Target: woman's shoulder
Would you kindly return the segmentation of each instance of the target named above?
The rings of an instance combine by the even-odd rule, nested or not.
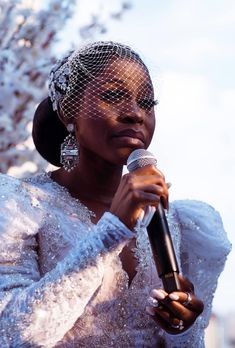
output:
[[[193,221],[193,225],[197,224],[198,225],[204,224],[205,225],[211,224],[211,223],[219,225],[223,225],[221,217],[218,211],[214,207],[207,203],[199,200],[183,199],[185,200],[177,200],[172,202],[172,206],[177,213],[178,218],[186,225],[190,226]]]
[[[9,202],[7,201],[19,203],[29,204],[33,207],[36,206],[40,206],[37,203],[37,198],[40,188],[36,186],[37,178],[35,181],[32,176],[32,178],[24,179],[13,177],[9,175],[5,174],[0,174],[0,196],[2,202]]]
[[[22,179],[17,178],[4,174],[0,174],[0,202],[1,200],[0,209],[0,232],[2,236],[11,235],[17,235],[21,233],[25,233],[26,230],[28,234],[36,233],[35,232],[43,219],[43,215],[41,207],[40,202],[37,198],[29,189],[28,185],[26,185]]]
[[[21,179],[7,175],[8,174],[0,174],[0,189],[1,207],[8,206],[8,205],[14,207],[14,205],[23,201],[27,202],[28,196],[27,191],[22,182]]]
[[[34,199],[38,199],[44,212],[47,211],[58,219],[60,217],[63,221],[66,216],[72,217],[81,223],[90,224],[93,213],[84,205],[78,199],[73,197],[67,189],[56,182],[51,178],[51,172],[43,172],[29,178],[23,179],[23,184]]]
[[[219,212],[208,203],[202,201],[186,199],[188,200],[177,200],[172,203],[172,207],[175,212],[176,217],[180,226],[182,243],[185,246],[191,247],[193,246],[199,251],[203,253],[207,250],[218,256],[222,251],[227,254],[231,250],[231,245],[229,241]]]
[[[9,175],[0,173],[0,187],[1,193],[5,191],[8,192],[10,189],[10,191],[14,190],[13,191],[20,186],[20,180],[17,178],[10,176]]]
[[[11,213],[11,217],[14,212],[18,215],[25,213],[31,214],[32,216],[35,215],[39,218],[43,211],[45,211],[50,205],[50,210],[53,211],[53,204],[60,195],[58,195],[58,191],[50,178],[49,174],[45,173],[41,173],[27,178],[18,178],[5,174],[0,174],[0,191],[1,211],[0,209],[1,217],[8,209]]]

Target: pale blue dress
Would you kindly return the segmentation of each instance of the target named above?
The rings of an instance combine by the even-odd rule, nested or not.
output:
[[[172,336],[164,332],[145,311],[150,290],[163,286],[154,266],[145,228],[137,231],[137,248],[133,251],[138,259],[137,273],[129,287],[127,273],[123,270],[119,255],[122,249],[136,234],[128,229],[116,216],[106,212],[95,226],[91,221],[91,212],[77,200],[71,197],[67,190],[52,181],[49,175],[45,173],[26,180],[21,180],[0,174],[0,348],[33,347],[57,348],[84,347],[152,348],[164,343],[165,347],[198,348],[204,347],[204,330],[208,323],[211,311],[212,301],[219,276],[224,267],[226,257],[231,247],[223,228],[220,216],[213,208],[202,202],[186,200],[171,203],[168,215],[168,220],[181,270],[194,284],[196,295],[204,301],[205,309],[192,328],[180,335]]]

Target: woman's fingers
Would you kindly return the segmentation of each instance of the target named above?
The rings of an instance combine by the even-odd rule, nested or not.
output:
[[[148,176],[144,175],[146,176],[136,177],[132,177],[127,179],[126,187],[128,191],[131,196],[130,198],[138,199],[138,196],[135,195],[140,191],[152,193],[160,197],[162,202],[162,203],[165,209],[168,209],[168,198],[169,194],[168,191],[168,187],[161,177],[157,177],[152,175]],[[159,201],[159,199],[157,199],[157,204]]]
[[[126,174],[124,177],[125,185],[130,185],[128,186],[132,187],[132,185],[137,185],[138,183],[143,185],[148,184],[156,184],[161,186],[165,188],[166,189],[168,189],[168,187],[163,177],[156,175],[144,175],[140,176],[133,173],[129,174]]]
[[[177,308],[179,308],[176,306],[180,305],[180,311],[182,307],[182,306],[186,309],[193,311],[198,314],[201,314],[204,308],[203,302],[196,297],[193,293],[187,292],[174,292],[170,294],[169,293],[169,298],[174,301],[171,301],[171,304]]]
[[[172,312],[173,313],[180,318],[186,318],[190,316],[192,312],[196,313],[197,315],[201,314],[204,308],[203,302],[194,295],[193,293],[189,292],[174,292],[168,295],[164,290],[160,289],[161,290],[154,289],[151,293],[152,297],[161,302],[165,307],[169,308]]]
[[[177,330],[182,329],[182,330],[191,326],[198,316],[203,310],[204,305],[194,294],[193,292],[185,292],[179,291],[169,294],[162,289],[156,289],[152,290],[150,299],[152,299],[152,304],[149,300],[151,310],[148,308],[148,313],[154,315],[154,319],[161,320],[164,325],[168,325],[168,332]],[[186,281],[189,288],[193,287],[192,286],[191,282]]]
[[[168,191],[165,191],[164,188],[158,185],[149,184],[144,186],[144,191],[142,188],[142,184],[137,184],[135,190],[130,193],[132,195],[132,199],[137,200],[141,199],[140,203],[144,197],[150,197],[151,201],[146,201],[145,206],[150,204],[151,205],[157,206],[159,203],[161,199],[162,202],[163,198],[167,203],[168,205]]]
[[[138,206],[140,207],[144,207],[147,205],[151,205],[156,206],[158,205],[160,201],[160,197],[157,195],[152,193],[140,191],[136,191],[134,194],[134,199],[138,200]]]
[[[189,328],[191,324],[187,325],[182,319],[177,318],[164,308],[165,307],[161,305],[160,304],[158,308],[149,306],[146,307],[146,312],[152,317],[153,317],[154,321],[158,323],[158,325],[162,328],[167,332],[171,334],[178,334]]]
[[[152,165],[149,165],[139,168],[132,172],[134,174],[139,176],[148,175],[158,175],[158,176],[163,178],[164,182],[165,181],[165,177],[164,175],[156,166]]]
[[[157,207],[160,201],[162,201],[164,208],[168,209],[168,187],[165,181],[163,174],[152,165],[137,169],[133,172],[124,175],[115,194],[110,207],[110,212],[117,216],[127,227],[133,230],[141,213],[141,209],[145,209],[146,206],[153,206]]]
[[[192,282],[187,278],[181,274],[178,275],[180,283],[180,287],[181,291],[186,292],[194,292],[194,286]]]

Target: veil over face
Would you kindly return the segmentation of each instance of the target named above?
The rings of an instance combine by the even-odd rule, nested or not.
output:
[[[135,148],[147,148],[151,141],[153,134],[155,125],[154,104],[154,96],[152,83],[147,70],[136,61],[132,61],[125,58],[118,58],[110,61],[101,73],[87,83],[81,100],[79,100],[79,107],[74,118],[77,130],[77,137],[80,145],[98,154],[107,155],[107,159],[118,160],[122,162]],[[76,100],[74,97],[74,102],[76,105]]]
[[[135,88],[139,88],[139,94],[138,101],[140,106],[146,109],[150,109],[155,105],[153,97],[152,85],[147,68],[138,54],[129,47],[115,42],[97,42],[88,45],[74,52],[66,57],[53,67],[51,71],[49,85],[49,93],[53,106],[54,110],[60,109],[65,119],[73,118],[77,116],[79,111],[81,101],[85,90],[89,84],[90,88],[95,87],[97,82],[101,83],[105,81],[109,78],[110,82],[117,82],[118,79],[126,82],[131,79]],[[115,93],[109,96],[110,103],[116,104],[127,99],[127,95],[124,90],[116,88]],[[99,115],[90,114],[83,112],[79,117],[87,117],[97,118]],[[90,94],[90,102],[95,96],[95,89]],[[145,75],[146,83],[143,83],[143,76],[145,70]],[[122,69],[128,65],[128,69]],[[108,68],[111,64],[113,68]],[[129,63],[137,63],[135,64],[127,64]]]

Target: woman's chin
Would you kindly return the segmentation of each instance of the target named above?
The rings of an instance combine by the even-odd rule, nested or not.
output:
[[[140,148],[140,147],[136,148],[123,148],[119,150],[117,155],[116,158],[116,159],[118,163],[116,164],[126,165],[128,158],[133,151]]]

